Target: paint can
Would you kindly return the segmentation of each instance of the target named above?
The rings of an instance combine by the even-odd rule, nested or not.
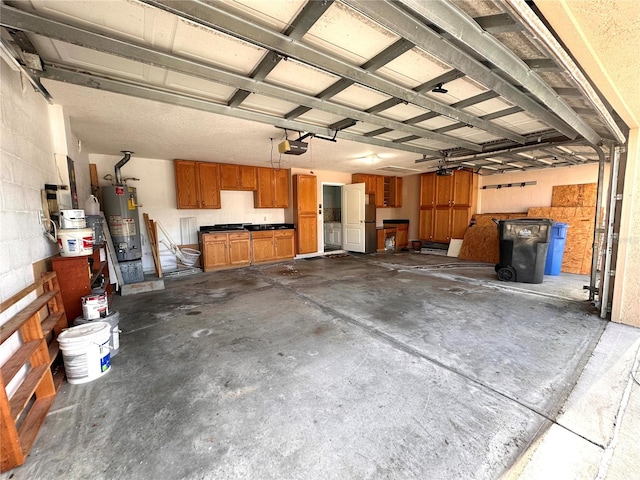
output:
[[[86,320],[93,320],[106,317],[109,313],[107,295],[103,293],[92,294],[81,297],[83,316]]]
[[[86,228],[86,223],[85,214],[84,210],[75,209],[73,210],[60,210],[60,227],[63,229],[77,229]]]
[[[67,257],[90,255],[93,251],[93,229],[89,228],[82,228],[78,229],[60,229],[57,233],[59,250],[62,257]]]
[[[110,347],[111,351],[111,357],[113,357],[118,353],[119,349],[119,335],[121,332],[119,329],[119,313],[117,310],[113,310],[105,317],[99,320],[109,323],[111,330],[111,336],[109,342]],[[79,316],[73,321],[73,326],[84,325],[93,322],[93,320],[88,320],[81,316]]]
[[[79,384],[89,382],[107,373],[111,368],[109,343],[111,332],[111,328],[108,322],[92,322],[88,324],[72,327],[61,332],[57,338],[62,354],[67,380],[70,384]]]

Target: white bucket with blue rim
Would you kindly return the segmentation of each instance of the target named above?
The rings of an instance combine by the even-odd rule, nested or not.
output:
[[[62,353],[67,381],[71,384],[77,384],[86,383],[96,379],[107,373],[111,369],[110,354],[111,327],[108,322],[100,322],[94,322],[69,328],[60,333],[57,337]]]

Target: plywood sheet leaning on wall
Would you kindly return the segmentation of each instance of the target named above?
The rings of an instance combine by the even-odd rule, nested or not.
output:
[[[556,222],[563,222],[569,224],[565,246],[561,271],[566,273],[589,274],[591,270],[591,266],[594,220],[595,214],[595,207],[531,207],[528,212],[528,217],[541,218],[549,218]]]
[[[462,246],[458,258],[491,263],[499,263],[499,234],[497,226],[494,220],[505,220],[517,218],[526,218],[526,213],[490,213],[488,214],[474,214],[472,222],[474,225],[468,228],[465,232]]]
[[[595,207],[597,199],[597,183],[591,183],[589,184],[561,185],[553,186],[551,207]]]

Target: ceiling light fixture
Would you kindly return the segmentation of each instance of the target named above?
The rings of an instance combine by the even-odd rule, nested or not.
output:
[[[448,90],[443,88],[443,83],[438,83],[435,88],[432,89],[432,92],[435,93],[439,93],[444,94],[448,93]]]

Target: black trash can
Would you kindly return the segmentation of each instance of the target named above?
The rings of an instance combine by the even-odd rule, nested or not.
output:
[[[553,223],[550,219],[522,218],[523,219],[503,220],[498,221],[500,248],[500,263],[496,264],[495,269],[500,280],[527,283],[542,283],[543,279],[550,235]]]

